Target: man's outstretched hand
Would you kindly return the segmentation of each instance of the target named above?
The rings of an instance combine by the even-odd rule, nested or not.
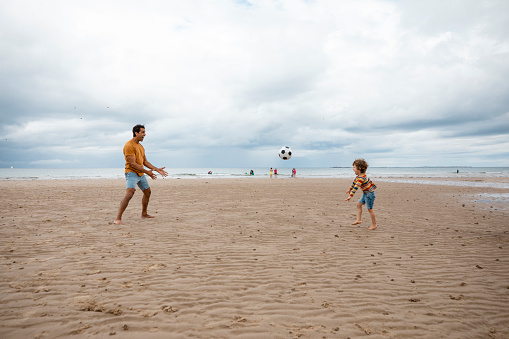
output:
[[[163,177],[169,176],[168,175],[168,174],[165,170],[164,172],[165,167],[161,167],[163,168],[155,168],[155,172],[156,171]]]

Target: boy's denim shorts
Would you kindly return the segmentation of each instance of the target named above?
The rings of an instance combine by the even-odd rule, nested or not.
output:
[[[136,189],[136,184],[143,191],[149,188],[150,187],[147,179],[145,175],[139,176],[136,173],[132,172],[127,172],[126,174],[125,172],[126,182],[126,189],[127,189],[131,188]]]
[[[364,205],[365,204],[367,205],[367,209],[373,209],[374,203],[376,196],[375,192],[367,192],[366,194],[365,192],[359,201],[359,202]]]

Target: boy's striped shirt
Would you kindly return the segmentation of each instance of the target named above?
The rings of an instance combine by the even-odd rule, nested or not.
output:
[[[350,188],[350,196],[353,197],[353,196],[359,187],[361,188],[363,192],[372,192],[376,189],[376,185],[368,178],[366,174],[362,174],[362,175],[357,176],[353,182]]]

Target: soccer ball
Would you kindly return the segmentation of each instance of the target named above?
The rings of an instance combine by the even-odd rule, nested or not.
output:
[[[284,147],[282,147],[279,152],[279,157],[284,160],[289,160],[292,156],[292,151],[290,147],[286,146]]]

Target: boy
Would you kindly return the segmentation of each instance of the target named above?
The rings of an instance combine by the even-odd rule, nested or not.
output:
[[[356,177],[351,186],[346,192],[350,196],[344,200],[349,202],[359,187],[363,190],[363,195],[357,204],[357,219],[352,225],[362,224],[362,206],[366,204],[371,217],[372,224],[367,230],[373,230],[377,228],[376,218],[373,209],[374,201],[376,197],[375,190],[376,186],[366,175],[366,171],[368,167],[368,163],[363,159],[356,159],[353,163],[353,170],[356,175]]]

